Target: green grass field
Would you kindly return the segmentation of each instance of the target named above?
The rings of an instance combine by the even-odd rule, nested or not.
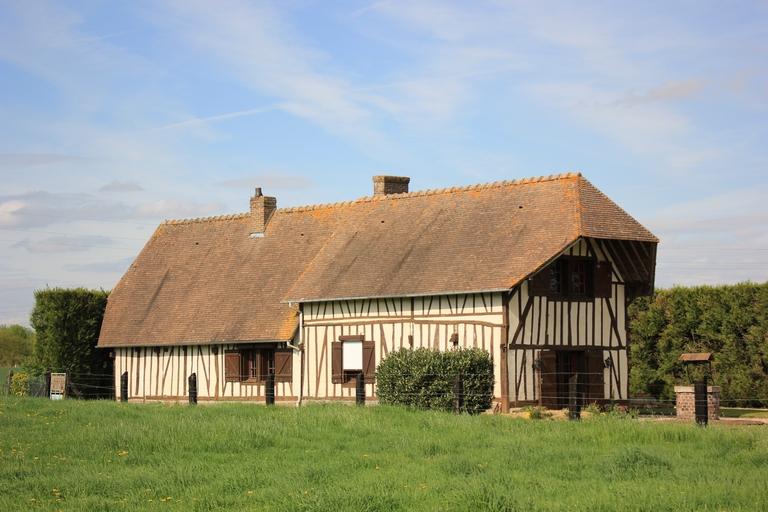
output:
[[[311,406],[300,408],[228,404],[192,407],[8,398],[0,400],[0,510],[316,510],[320,511],[427,510],[768,510],[768,428],[715,426],[704,429],[689,425],[601,417],[580,422],[531,421],[496,416],[462,417],[381,407]]]
[[[723,408],[721,408],[721,417],[738,418],[758,418],[763,419],[768,418],[768,410],[763,409]]]

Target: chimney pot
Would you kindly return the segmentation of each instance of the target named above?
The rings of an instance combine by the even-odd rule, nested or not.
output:
[[[393,194],[408,193],[410,178],[408,177],[394,176],[387,176],[381,175],[379,176],[373,176],[374,192],[374,196],[380,196]]]

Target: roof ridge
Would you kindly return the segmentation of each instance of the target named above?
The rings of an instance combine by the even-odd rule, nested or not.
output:
[[[583,177],[579,171],[564,173],[499,181],[462,186],[428,189],[418,191],[377,196],[365,196],[357,199],[330,203],[323,203],[282,208],[277,208],[276,212],[293,213],[323,209],[387,200],[392,200],[469,191],[523,185],[527,184],[577,178]],[[240,219],[250,217],[250,212],[203,217],[176,219],[167,219],[161,224],[168,225],[179,225]]]
[[[324,203],[312,205],[307,205],[283,208],[279,208],[276,210],[285,213],[291,213],[300,212],[344,206],[355,204],[389,200],[405,199],[409,198],[452,193],[512,186],[523,185],[533,183],[570,179],[582,177],[581,173],[577,171],[565,173],[492,182],[461,186],[448,187],[444,188],[427,189],[418,191],[377,196],[365,196],[354,200],[350,200],[331,203]]]
[[[167,219],[162,222],[163,225],[174,225],[198,223],[209,222],[232,220],[247,218],[251,215],[248,211],[243,213],[226,214],[214,216],[176,219]]]

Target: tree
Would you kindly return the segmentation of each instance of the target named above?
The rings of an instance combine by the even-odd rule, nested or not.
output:
[[[16,366],[25,362],[32,354],[34,348],[35,334],[31,329],[20,325],[0,325],[0,367],[11,366]]]

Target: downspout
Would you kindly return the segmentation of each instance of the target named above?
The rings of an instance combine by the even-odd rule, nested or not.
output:
[[[294,345],[289,342],[286,343],[286,346],[300,352],[300,387],[296,405],[301,407],[303,399],[304,375],[304,369],[305,365],[304,358],[303,331],[303,306],[300,302],[298,306],[299,317],[298,334],[298,340],[297,345]]]

